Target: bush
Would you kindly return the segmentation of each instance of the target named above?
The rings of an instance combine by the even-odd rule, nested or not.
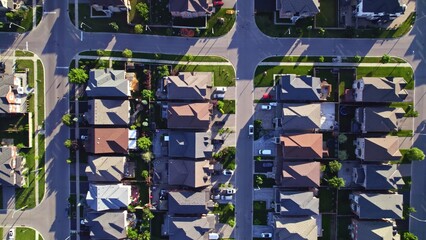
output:
[[[414,147],[410,149],[404,154],[404,158],[409,161],[421,161],[425,159],[425,155],[423,151],[420,149],[416,147]]]
[[[236,226],[235,225],[235,221],[232,217],[231,219],[228,219],[227,224],[232,227]]]
[[[332,178],[328,180],[329,186],[331,186],[333,188],[340,189],[340,188],[345,186],[345,182],[343,178],[339,178],[335,176],[335,177]]]
[[[255,181],[258,186],[263,184],[263,179],[260,175],[256,175]]]
[[[354,56],[355,63],[356,62],[358,63],[361,62],[362,59],[360,55],[358,55]]]
[[[109,22],[109,26],[115,31],[118,32],[119,31],[119,27],[117,23],[115,22],[111,22],[110,24]]]
[[[170,75],[168,66],[166,65],[161,65],[163,66],[158,66],[157,69],[157,71],[159,78],[162,78]]]
[[[338,153],[338,159],[341,160],[347,160],[348,156],[347,152],[343,150],[339,150]]]
[[[137,140],[137,144],[140,150],[144,152],[148,152],[149,151],[151,146],[152,146],[152,144],[151,140],[147,137],[142,137]]]
[[[336,173],[341,169],[342,165],[341,163],[336,160],[329,162],[329,165],[328,163],[331,172],[334,173]]]
[[[220,100],[218,101],[217,102],[217,109],[219,110],[223,110],[224,104],[224,102]]]
[[[145,100],[150,101],[152,98],[153,100],[154,94],[152,90],[144,89],[142,91],[142,98]]]
[[[324,28],[320,28],[318,31],[319,35],[324,36],[325,34],[325,29]]]
[[[73,68],[68,74],[69,83],[70,82],[76,84],[82,84],[86,83],[89,77],[85,70],[80,68]]]
[[[142,160],[148,163],[153,159],[153,155],[152,152],[146,152],[141,155]]]
[[[147,4],[145,3],[139,2],[141,3],[136,4],[136,9],[140,16],[144,22],[147,22],[149,18],[149,8]]]
[[[320,62],[324,62],[325,60],[326,59],[322,56],[320,56],[319,59]]]
[[[388,54],[384,54],[381,59],[381,62],[384,63],[389,63],[391,59],[391,58]]]
[[[339,134],[338,138],[338,142],[342,144],[346,142],[347,140],[347,136],[344,134]]]
[[[96,52],[98,56],[105,56],[105,51],[101,49],[98,49]]]
[[[136,24],[134,28],[134,32],[138,34],[142,34],[144,30],[142,25],[140,24]]]
[[[71,114],[65,114],[64,116],[63,114],[62,121],[63,123],[68,126],[71,126],[74,122],[72,118]]]
[[[64,143],[65,147],[70,148],[71,148],[72,144],[73,144],[72,141],[73,140],[67,139]]]
[[[403,236],[403,240],[418,240],[418,237],[412,233],[410,232],[404,232]]]
[[[144,170],[141,172],[141,176],[145,181],[148,180],[149,174],[150,173],[146,170]]]
[[[122,51],[122,56],[127,58],[131,58],[132,56],[132,51],[126,48],[126,49]]]

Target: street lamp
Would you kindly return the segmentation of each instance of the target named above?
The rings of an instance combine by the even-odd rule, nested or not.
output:
[[[12,218],[14,218],[14,214],[18,211],[24,210],[24,209],[28,207],[28,205],[23,206],[22,208],[15,210],[14,211],[12,215]]]
[[[12,25],[14,25],[21,28],[21,29],[26,30],[25,28],[19,25],[12,22],[9,24],[9,28],[11,28]]]

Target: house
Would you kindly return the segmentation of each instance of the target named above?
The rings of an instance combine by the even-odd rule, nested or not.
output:
[[[209,103],[168,103],[167,114],[167,124],[168,128],[173,129],[191,129],[206,130],[209,128],[212,105]]]
[[[90,153],[97,154],[119,154],[124,155],[128,153],[129,143],[129,129],[125,128],[91,128],[88,132],[86,147],[86,151]]]
[[[299,18],[303,18],[312,17],[319,13],[320,11],[320,5],[319,0],[276,0],[276,11],[279,11],[279,18],[290,19],[293,23],[297,21]]]
[[[364,164],[359,167],[353,167],[352,178],[354,183],[359,185],[363,187],[367,190],[386,190],[397,189],[401,188],[404,184],[401,173],[399,171],[397,165],[380,165]]]
[[[86,93],[89,98],[110,97],[127,99],[131,94],[131,82],[125,78],[126,71],[122,70],[114,70],[109,68],[107,69],[94,69],[90,70],[89,75],[88,85],[86,88]]]
[[[303,217],[288,217],[274,216],[274,222],[273,226],[274,230],[274,239],[281,240],[289,239],[312,240],[318,240],[318,229],[316,219],[312,217],[307,216]]]
[[[160,89],[159,89],[161,93],[165,93],[168,100],[181,100],[202,101],[210,99],[212,85],[213,79],[213,72],[181,72],[176,76],[168,76],[163,78],[163,83]]]
[[[355,121],[357,122],[362,133],[373,132],[391,132],[400,130],[400,121],[403,117],[405,113],[403,109],[401,108],[377,107],[360,107],[355,109]]]
[[[109,18],[111,17],[113,13],[125,12],[129,11],[131,7],[130,5],[130,1],[128,0],[90,0],[90,6],[91,6],[90,10],[91,18]]]
[[[1,8],[10,9],[14,9],[14,1],[12,0],[0,0],[0,10]]]
[[[282,174],[281,179],[281,186],[288,188],[309,188],[318,187],[320,184],[320,162],[283,162]]]
[[[322,101],[326,100],[331,93],[331,85],[324,81],[321,82],[320,78],[316,77],[308,76],[297,76],[294,74],[287,74],[282,76],[281,75],[280,84],[281,88],[280,95],[280,99],[287,102],[289,101],[296,102],[305,102]]]
[[[124,178],[129,178],[134,176],[134,166],[126,161],[126,156],[88,156],[88,165],[85,170],[85,172],[88,178],[89,182],[114,182],[118,183]]]
[[[109,185],[89,184],[89,190],[86,196],[86,202],[89,207],[94,210],[99,212],[107,210],[115,210],[127,208],[127,207],[131,202],[131,186],[129,185],[117,184]]]
[[[172,216],[175,215],[196,216],[200,216],[209,212],[213,208],[214,204],[212,200],[210,200],[210,192],[208,191],[197,192],[187,191],[172,191],[168,193],[168,214]]]
[[[172,16],[174,17],[189,18],[193,18],[210,16],[213,9],[213,6],[212,1],[208,0],[170,0],[169,3],[169,10]]]
[[[407,84],[404,78],[400,77],[389,78],[379,77],[363,77],[363,78],[355,80],[352,86],[353,96],[353,100],[357,102],[402,102],[407,98],[408,94],[407,90],[404,89]]]
[[[302,134],[285,134],[280,137],[280,142],[282,146],[282,153],[284,159],[318,159],[322,158],[325,153],[323,149],[323,138],[322,134],[314,133],[306,133]]]
[[[174,131],[170,131],[167,139],[168,141],[168,156],[175,158],[192,158],[196,159],[205,158],[209,158],[212,156],[213,146],[211,143],[211,132],[194,132]]]
[[[5,74],[0,75],[0,83],[1,81],[0,88],[0,114],[25,113],[27,113],[27,98],[29,93],[33,92],[33,89],[29,88],[27,84],[27,77],[26,73],[17,73],[13,75],[9,75]]]
[[[403,203],[403,195],[399,194],[393,194],[371,193],[352,193],[349,197],[351,201],[351,208],[354,214],[355,214],[361,219],[381,219],[385,218],[398,219],[402,219]]]
[[[386,136],[384,137],[366,137],[364,138],[360,137],[356,139],[356,147],[355,151],[356,157],[364,161],[397,161],[401,159],[402,155],[399,149],[399,140],[397,136]]]
[[[92,212],[87,213],[87,221],[86,226],[88,226],[90,230],[90,239],[127,239],[127,228],[128,224],[127,217],[127,211],[100,212]]]
[[[25,168],[25,164],[26,160],[25,157],[19,155],[18,150],[16,146],[2,146],[0,149],[0,184],[5,187],[10,186],[22,187],[26,185],[26,178],[25,174],[29,170]]]
[[[358,0],[356,8],[354,12],[355,16],[359,18],[364,18],[368,20],[380,20],[385,21],[393,20],[400,16],[404,14],[406,7],[405,3],[403,5],[401,0]]]
[[[300,191],[281,191],[277,189],[275,192],[276,200],[275,211],[279,213],[282,216],[304,216],[319,215],[319,198],[315,197],[313,192],[309,191],[304,192]]]
[[[183,160],[169,159],[168,164],[168,185],[178,185],[190,187],[195,188],[205,187],[211,185],[211,174],[213,171],[213,165],[210,165],[208,160],[199,161],[187,160]]]
[[[400,238],[394,238],[393,222],[389,221],[369,221],[359,220],[353,217],[351,224],[349,228],[351,232],[351,240],[361,240],[365,239],[372,240],[396,240]]]
[[[97,99],[89,99],[88,102],[88,111],[85,115],[87,120],[90,125],[104,125],[125,126],[129,125],[130,119],[130,102],[127,100],[119,100]]]
[[[216,216],[213,214],[208,214],[201,217],[174,217],[166,216],[164,223],[162,226],[162,231],[163,235],[169,236],[168,240],[182,240],[205,239],[209,239],[209,235],[215,228],[216,220]]]
[[[311,104],[283,104],[282,119],[281,119],[283,130],[287,132],[294,131],[300,132],[303,131],[307,131],[311,132],[320,130],[325,131],[330,131],[334,129],[335,123],[335,103],[313,103]]]

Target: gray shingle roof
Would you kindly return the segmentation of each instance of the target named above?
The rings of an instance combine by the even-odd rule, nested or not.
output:
[[[171,12],[208,12],[208,8],[212,1],[208,0],[170,0],[169,3],[169,8]]]
[[[101,69],[92,69],[89,73],[88,85],[86,89],[87,96],[92,97],[121,97],[125,98],[130,96],[130,83],[125,77],[125,70]]]
[[[401,102],[407,97],[408,93],[404,88],[407,83],[404,78],[398,77],[393,78],[375,77],[363,77],[362,80],[364,83],[364,87],[362,95],[362,102]]]
[[[284,130],[309,130],[316,129],[320,128],[321,122],[321,103],[315,103],[313,104],[283,104],[283,110],[282,125]]]
[[[284,216],[304,216],[317,215],[319,212],[319,199],[314,196],[313,192],[288,191],[279,191],[279,197],[278,201],[280,204],[280,214]]]
[[[129,185],[118,184],[110,185],[105,185],[89,184],[89,190],[86,197],[86,201],[90,208],[96,211],[115,210],[123,208],[127,208],[130,203],[131,193],[131,186]]]
[[[16,186],[21,187],[23,184],[23,179],[22,175],[23,168],[22,164],[24,159],[23,157],[17,154],[17,148],[14,146],[4,146],[0,148],[0,181],[1,185],[6,186]]]
[[[212,170],[208,160],[200,161],[187,160],[183,160],[169,159],[168,164],[168,185],[181,185],[195,188],[204,187],[210,185],[211,183],[210,171]]]
[[[192,215],[198,215],[205,214],[209,212],[208,206],[209,206],[213,203],[210,199],[210,192],[206,191],[200,192],[180,191],[178,192],[169,192],[168,203],[168,207],[169,215],[179,214]]]
[[[169,223],[169,240],[191,240],[198,239],[196,240],[204,239],[208,239],[208,232],[215,228],[216,219],[214,215],[208,215],[200,218],[196,217],[172,217],[168,218]]]
[[[122,156],[88,156],[88,165],[85,170],[87,177],[90,182],[119,182],[123,179],[125,168],[126,157]]]
[[[118,212],[102,212],[104,213],[96,212],[89,212],[87,215],[87,219],[88,221],[87,226],[89,226],[91,239],[120,239],[124,239],[127,233],[126,230],[126,219],[127,211],[120,211]]]
[[[197,100],[201,101],[210,98],[207,95],[207,87],[212,85],[212,80],[213,72],[182,72],[177,76],[169,76],[164,78],[164,83],[167,89],[167,98],[177,100]]]
[[[364,123],[365,127],[364,132],[390,132],[398,130],[398,121],[404,114],[404,110],[401,108],[376,107],[365,107],[363,108],[358,108],[357,112],[358,111],[360,115],[360,123]],[[365,117],[365,122],[364,120]]]
[[[280,82],[281,86],[281,90],[280,95],[281,100],[302,101],[319,101],[321,98],[321,82],[320,78],[309,76],[297,76],[294,74],[287,74],[289,75],[282,76]]]
[[[213,149],[211,142],[211,132],[195,132],[173,131],[169,131],[169,157],[190,158],[205,158],[210,157]]]
[[[354,196],[359,196],[358,203],[359,208],[355,212],[359,217],[361,219],[380,219],[384,218],[401,219],[402,215],[403,196],[399,194],[388,194],[366,193],[355,193]]]
[[[275,230],[274,235],[275,233],[275,239],[286,240],[317,240],[317,227],[316,220],[311,217],[280,217],[275,219],[275,222],[274,226]]]
[[[356,236],[358,236],[358,239],[363,238],[361,239],[376,240],[394,240],[392,222],[384,221],[365,221],[354,219],[353,218],[352,222],[356,229]]]
[[[113,125],[118,126],[128,125],[130,120],[130,104],[128,100],[116,100],[96,99],[92,99],[88,101],[88,111],[86,115],[89,125]]]
[[[403,156],[399,150],[399,141],[397,136],[385,136],[387,137],[372,138],[374,137],[369,138],[365,138],[365,148],[364,161],[395,161],[399,160]]]
[[[361,185],[367,190],[384,190],[397,189],[405,184],[404,183],[401,174],[397,168],[397,165],[363,165],[359,168],[354,168],[353,171],[356,171],[359,176],[356,182]]]
[[[378,14],[378,13],[393,14],[403,12],[403,9],[400,0],[362,0],[363,5],[362,6],[362,11],[365,12],[372,12]]]
[[[296,14],[301,14],[305,12],[308,13],[319,13],[320,9],[319,8],[320,5],[318,0],[277,0],[277,10],[279,10],[283,12],[284,13],[290,12],[295,15]]]

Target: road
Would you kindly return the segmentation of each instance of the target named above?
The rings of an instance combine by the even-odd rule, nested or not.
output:
[[[236,24],[228,34],[222,37],[205,39],[142,35],[99,33],[84,33],[81,41],[81,32],[72,25],[67,13],[68,1],[44,0],[44,11],[57,13],[44,15],[39,25],[32,31],[22,35],[7,33],[0,33],[0,49],[24,49],[27,42],[30,50],[37,54],[45,65],[46,103],[46,181],[47,192],[44,200],[34,209],[16,213],[13,219],[11,217],[13,210],[0,214],[0,225],[8,227],[13,226],[26,225],[37,229],[45,239],[66,239],[69,235],[69,221],[66,215],[67,198],[69,190],[69,183],[63,179],[69,179],[69,167],[66,163],[65,149],[63,143],[68,136],[67,128],[61,123],[61,117],[67,110],[67,67],[72,59],[78,52],[91,49],[104,49],[121,51],[126,48],[151,53],[206,55],[216,55],[228,58],[236,69],[237,83],[237,157],[236,184],[238,190],[236,196],[236,214],[237,220],[236,239],[251,239],[252,207],[252,194],[253,184],[252,177],[249,173],[253,172],[252,145],[247,133],[247,125],[252,121],[253,109],[252,105],[253,91],[252,81],[256,64],[266,57],[278,55],[316,55],[329,56],[333,55],[352,56],[358,54],[362,56],[381,56],[387,54],[404,58],[413,66],[415,72],[416,86],[415,104],[421,115],[415,120],[415,145],[426,151],[424,122],[426,118],[424,97],[426,78],[426,68],[424,50],[426,24],[425,20],[426,0],[417,0],[417,21],[411,32],[401,39],[318,39],[272,38],[264,35],[257,28],[254,22],[254,1],[245,2],[237,7],[239,11]],[[415,218],[426,219],[426,179],[424,175],[426,168],[426,162],[413,163],[412,206],[416,208]],[[426,239],[426,228],[424,222],[411,219],[409,228],[421,239]]]

